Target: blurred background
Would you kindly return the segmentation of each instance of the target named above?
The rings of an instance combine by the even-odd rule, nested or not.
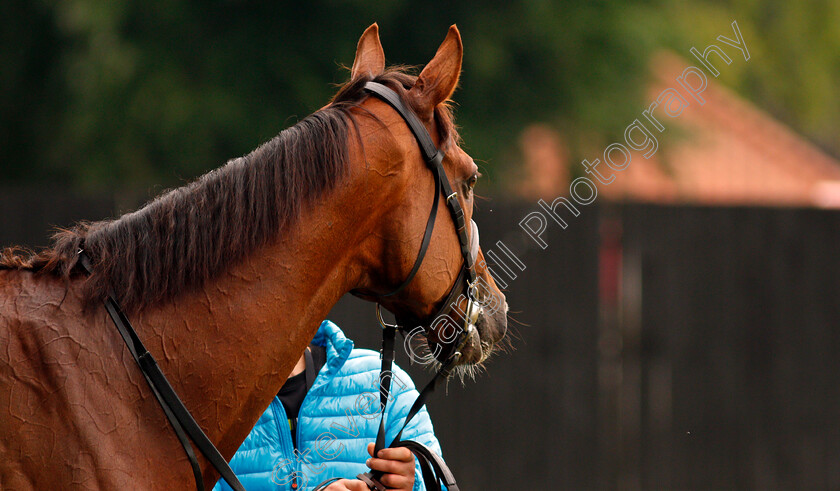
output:
[[[376,20],[389,63],[421,65],[430,59],[452,23],[458,23],[466,52],[455,108],[465,145],[484,173],[476,215],[486,250],[500,240],[527,266],[514,278],[506,277],[514,350],[494,359],[474,382],[453,382],[429,404],[446,457],[464,489],[840,489],[840,256],[840,0],[789,2],[779,0],[450,2],[270,1],[4,0],[0,10],[0,245],[47,246],[51,227],[119,215],[248,151],[324,105],[347,76],[359,35]],[[568,195],[571,180],[587,175],[580,161],[597,159],[668,88],[678,89],[689,104],[678,118],[663,118],[657,153],[632,152],[630,164],[563,228],[549,222],[542,251],[518,224],[544,200]],[[362,347],[379,349],[371,304],[344,298],[330,315]],[[710,55],[721,76],[709,77],[702,107],[675,80],[711,43],[721,48],[733,59],[729,65]],[[736,21],[751,58],[716,39],[722,35],[734,40],[732,21]],[[418,385],[432,375],[412,367]]]

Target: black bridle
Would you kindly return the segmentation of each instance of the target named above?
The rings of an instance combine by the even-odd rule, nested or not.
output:
[[[434,175],[435,193],[432,206],[418,255],[410,272],[404,281],[388,294],[368,296],[384,298],[396,295],[409,285],[419,270],[427,251],[435,224],[440,196],[444,194],[446,203],[454,222],[464,262],[457,278],[437,313],[423,321],[411,315],[396,315],[397,325],[387,324],[382,318],[380,306],[377,302],[377,318],[383,328],[382,362],[380,376],[380,401],[382,414],[374,449],[374,457],[385,445],[385,411],[390,390],[396,331],[409,326],[421,326],[428,331],[436,319],[449,315],[457,306],[462,297],[466,296],[467,308],[459,313],[464,319],[463,328],[449,353],[436,374],[420,393],[408,413],[401,428],[389,447],[405,447],[414,453],[421,467],[427,489],[439,491],[443,483],[449,491],[459,491],[453,475],[441,458],[427,447],[417,442],[401,440],[402,432],[413,417],[420,411],[429,395],[441,381],[447,379],[451,370],[461,355],[460,351],[475,329],[475,324],[482,310],[478,300],[475,265],[479,246],[478,228],[474,221],[470,221],[470,235],[467,234],[467,224],[464,212],[451,186],[442,164],[444,152],[436,147],[425,127],[394,90],[376,82],[366,82],[365,89],[389,105],[400,114],[416,138],[426,163]],[[383,473],[372,471],[356,476],[375,491],[385,491],[385,487],[379,481]],[[316,491],[321,489],[336,479],[327,481],[316,487]]]
[[[456,482],[443,460],[427,447],[417,442],[400,440],[402,432],[410,420],[417,414],[440,381],[446,379],[455,363],[461,356],[460,350],[475,328],[475,322],[482,311],[477,300],[475,263],[478,249],[478,232],[476,224],[471,221],[472,244],[467,234],[465,216],[442,166],[444,153],[436,148],[426,129],[413,112],[407,109],[397,93],[384,85],[369,81],[364,88],[389,104],[403,117],[420,145],[425,160],[435,177],[435,196],[418,257],[407,278],[395,290],[377,297],[384,298],[395,295],[404,289],[414,278],[425,256],[434,227],[440,195],[446,195],[446,202],[454,221],[464,261],[461,271],[442,306],[431,319],[447,315],[455,309],[461,294],[466,294],[468,305],[463,314],[464,328],[457,339],[454,351],[448,356],[435,376],[420,393],[410,410],[401,429],[388,447],[406,447],[417,456],[428,489],[439,490],[442,482],[451,491],[459,491]],[[167,380],[152,355],[145,347],[111,292],[104,300],[105,307],[173,428],[189,459],[198,491],[204,490],[203,476],[190,440],[235,491],[246,491],[225,459],[199,426]],[[409,325],[430,325],[410,316],[396,316],[399,326],[384,323],[377,303],[377,316],[383,329],[382,370],[380,374],[380,388],[382,417],[375,445],[374,456],[384,447],[385,431],[384,420],[391,380],[390,373],[393,364],[396,330]],[[382,491],[386,489],[379,481],[380,473],[371,472],[358,475],[371,489]],[[93,273],[92,263],[84,249],[78,249],[78,262],[88,275]],[[320,484],[316,489],[325,487],[334,480]]]
[[[447,357],[460,356],[458,350],[469,335],[475,328],[475,323],[481,312],[481,306],[477,300],[476,275],[475,265],[479,246],[478,228],[474,221],[470,220],[470,232],[468,236],[466,217],[458,199],[458,193],[453,190],[442,164],[446,152],[437,148],[427,130],[415,114],[405,104],[397,93],[385,85],[375,82],[367,82],[363,88],[392,107],[403,119],[415,137],[421,150],[424,160],[434,176],[435,194],[418,255],[409,273],[402,283],[387,294],[373,294],[354,291],[352,293],[376,299],[382,299],[393,296],[401,292],[412,282],[424,259],[430,243],[436,220],[441,195],[445,196],[446,204],[454,223],[463,259],[463,264],[456,280],[437,312],[423,320],[409,314],[396,314],[398,327],[431,326],[436,319],[446,317],[456,309],[460,298],[465,297],[467,302],[467,308],[459,313],[464,319],[463,329],[454,348]],[[381,317],[379,304],[377,304],[377,317],[384,329],[387,325]]]

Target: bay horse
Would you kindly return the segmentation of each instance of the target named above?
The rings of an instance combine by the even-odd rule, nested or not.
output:
[[[416,141],[398,113],[362,89],[368,81],[379,82],[399,93],[446,154],[443,165],[468,221],[472,215],[477,166],[461,148],[447,103],[459,79],[463,49],[459,31],[453,25],[434,57],[416,77],[399,68],[387,69],[376,23],[361,35],[348,81],[324,107],[249,153],[114,220],[78,224],[55,235],[51,247],[35,254],[9,248],[0,257],[0,489],[189,489],[193,484],[192,470],[176,437],[100,301],[109,293],[120,303],[188,409],[225,458],[230,459],[271,400],[333,305],[347,292],[385,292],[404,279],[417,255],[435,188]],[[400,294],[380,300],[384,307],[420,318],[433,314],[452,287],[463,261],[448,211],[441,206],[426,257],[414,279]],[[463,348],[460,363],[473,364],[485,360],[506,331],[506,308],[482,313]],[[479,250],[476,271],[498,298],[504,298],[489,275]],[[93,261],[92,274],[84,275],[76,254],[82,247]],[[207,490],[219,476],[199,455]]]

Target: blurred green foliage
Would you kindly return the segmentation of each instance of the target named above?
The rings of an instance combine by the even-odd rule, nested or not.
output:
[[[468,149],[490,173],[514,159],[518,131],[528,122],[545,121],[561,129],[575,148],[575,142],[619,134],[647,105],[644,89],[649,55],[663,45],[686,57],[690,46],[702,49],[720,34],[731,35],[730,21],[737,19],[754,58],[723,70],[722,79],[835,154],[840,154],[835,136],[840,125],[840,8],[837,1],[790,2],[763,0],[676,2],[603,0],[454,2],[441,0],[372,2],[358,0],[293,2],[275,1],[4,0],[0,5],[0,151],[4,182],[51,182],[83,189],[107,187],[129,190],[152,184],[175,185],[241,155],[323,105],[348,74],[341,66],[351,64],[359,34],[376,20],[389,63],[422,65],[430,59],[452,23],[457,23],[464,39],[465,57],[461,88],[455,95],[457,116]]]

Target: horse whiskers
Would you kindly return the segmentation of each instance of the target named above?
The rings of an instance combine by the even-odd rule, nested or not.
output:
[[[475,381],[476,377],[486,370],[486,364],[497,352],[506,353],[512,351],[514,348],[509,336],[505,336],[502,340],[494,344],[484,340],[480,340],[481,354],[480,360],[475,363],[458,365],[453,368],[450,375],[458,378],[464,387],[468,380]],[[429,347],[427,338],[421,335],[414,338],[415,341],[410,348],[409,358],[412,365],[416,362],[424,364],[426,369],[431,372],[438,372],[443,364],[434,357]]]
[[[467,379],[474,382],[477,376],[485,371],[485,367],[482,363],[488,358],[483,356],[480,362],[473,364],[466,364],[457,366],[453,371],[453,375],[457,376],[461,382],[462,386],[466,385]]]
[[[475,381],[476,377],[486,370],[485,362],[490,358],[494,350],[487,345],[482,341],[482,357],[480,361],[476,363],[457,365],[450,371],[450,376],[447,380],[447,388],[450,380],[457,378],[464,387],[468,381]],[[442,366],[441,362],[435,360],[428,363],[426,367],[430,372],[438,372]],[[431,356],[431,352],[426,347],[424,356]]]

